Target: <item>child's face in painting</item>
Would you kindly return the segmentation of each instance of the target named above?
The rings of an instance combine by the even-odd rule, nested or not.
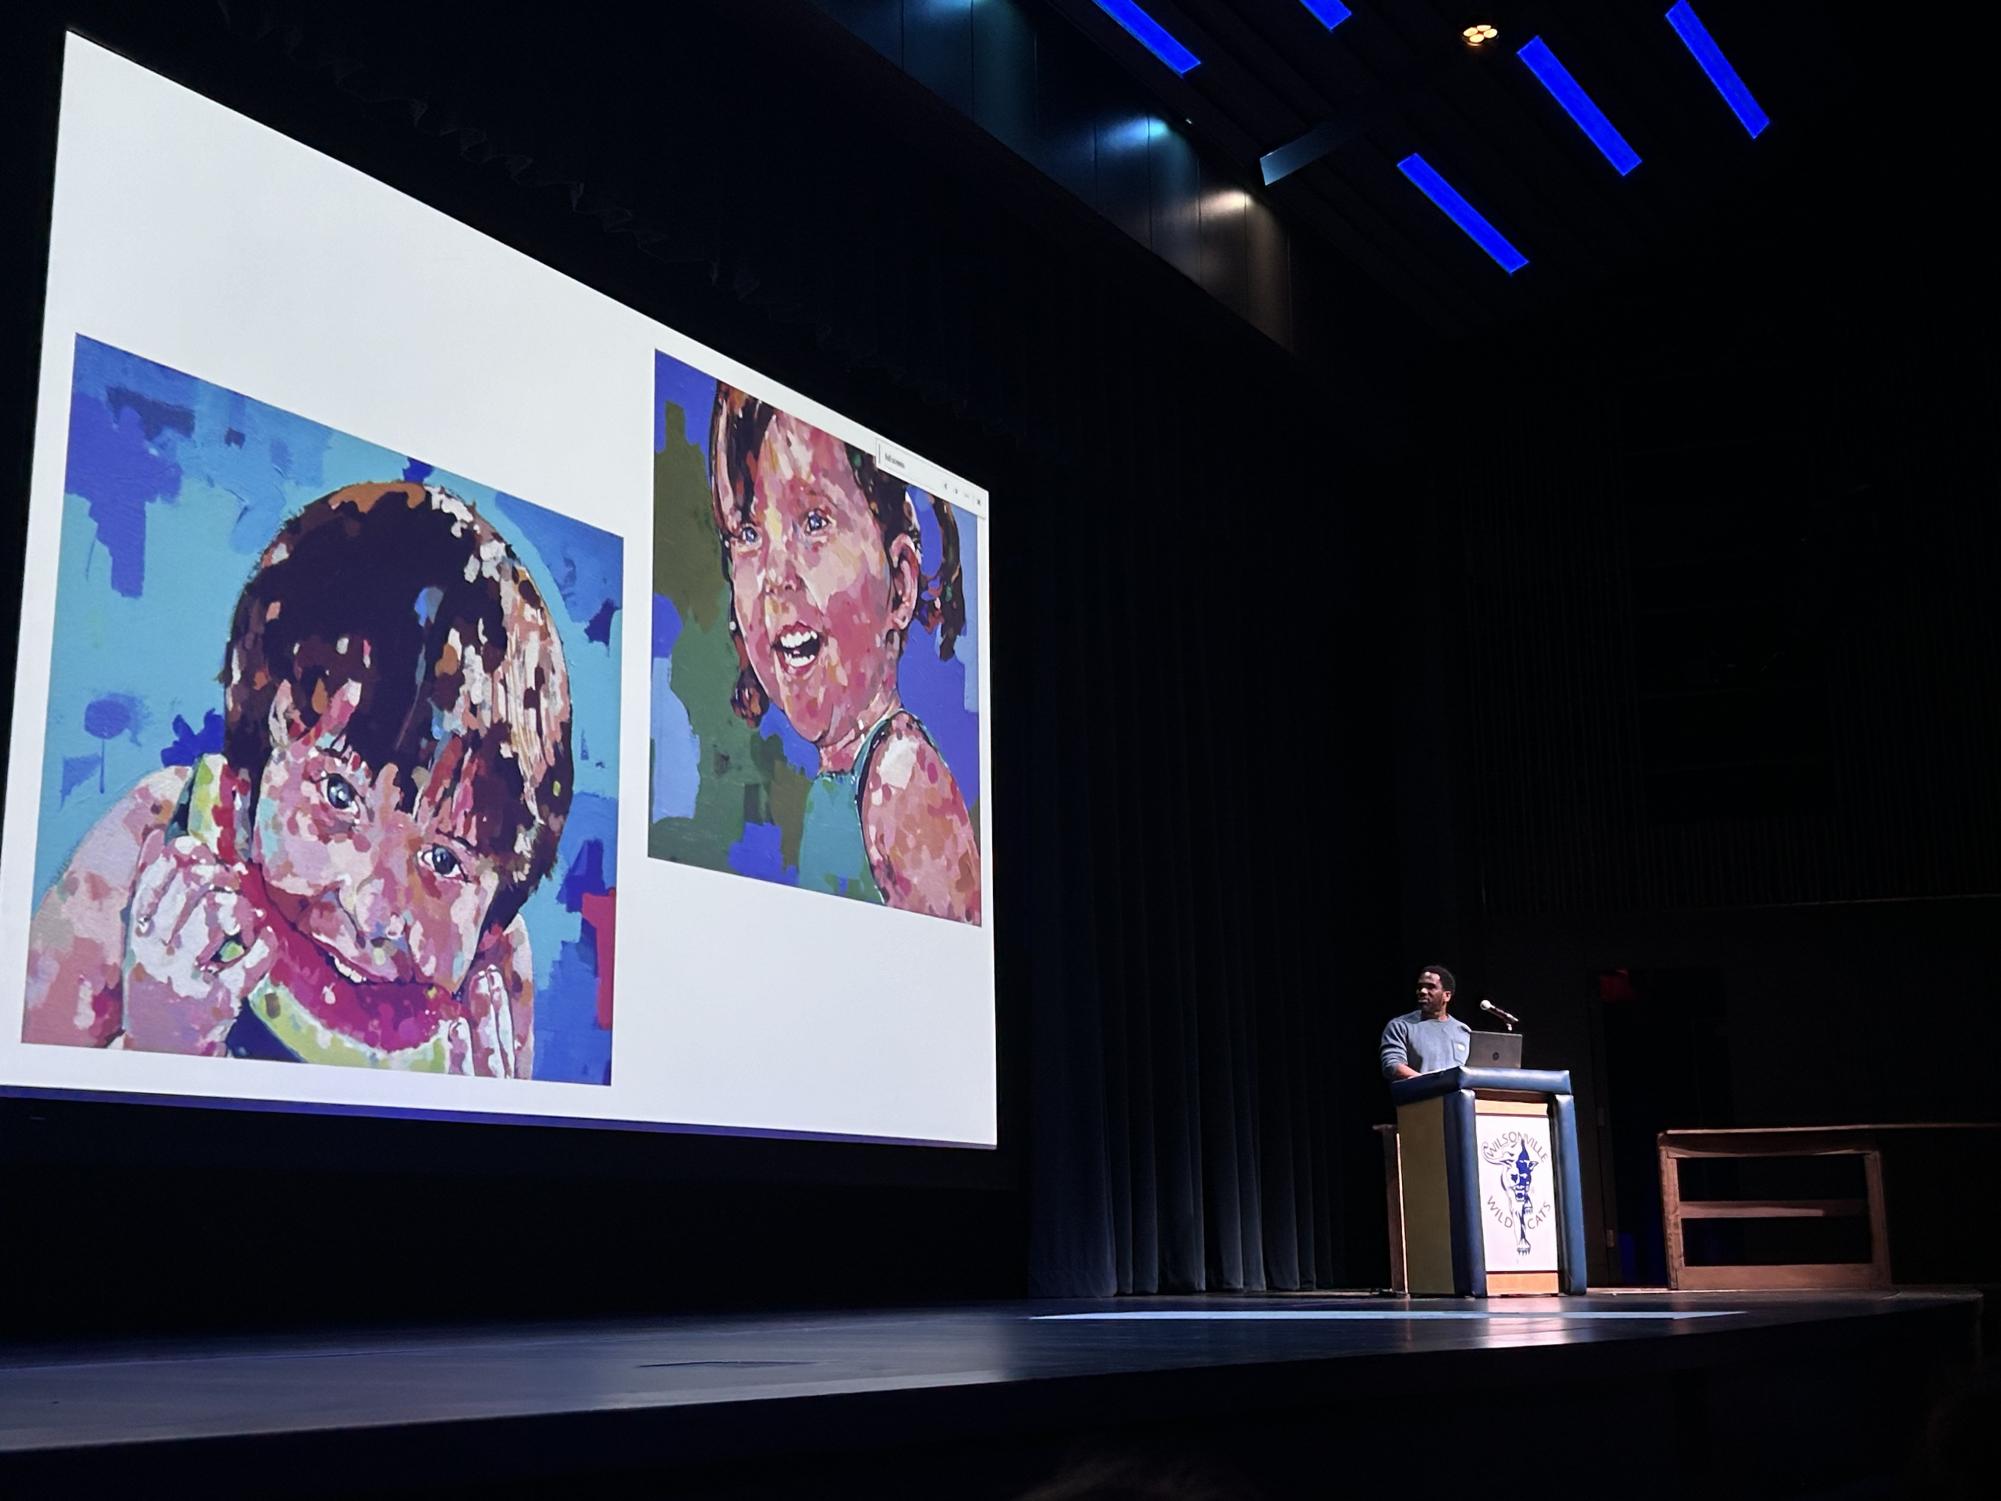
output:
[[[271,711],[272,750],[260,782],[251,853],[281,914],[322,949],[348,980],[431,984],[456,993],[478,950],[484,919],[501,884],[498,863],[475,846],[471,780],[447,774],[466,742],[449,740],[434,766],[413,778],[409,768],[371,766],[347,749],[341,731],[360,701],[361,685],[353,682],[336,694],[318,719],[294,706],[289,683],[280,686]],[[444,801],[426,795],[425,786],[452,787]]]
[[[902,637],[914,613],[918,585],[919,553],[909,536],[898,536],[887,546],[839,440],[803,421],[780,414],[769,424],[756,460],[754,498],[726,539],[736,617],[749,665],[796,731],[815,744],[860,732],[893,685]]]

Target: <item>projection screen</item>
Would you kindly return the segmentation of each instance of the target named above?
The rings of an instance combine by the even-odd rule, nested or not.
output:
[[[66,47],[0,881],[0,1084],[6,1091],[276,1108],[991,1146],[997,1142],[986,491],[871,430],[340,164],[75,36]]]

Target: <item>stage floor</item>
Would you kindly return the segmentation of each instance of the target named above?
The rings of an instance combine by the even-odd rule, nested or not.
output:
[[[1289,1413],[1391,1423],[1412,1398],[1514,1394],[1568,1390],[1587,1400],[1611,1384],[1679,1392],[1700,1375],[1728,1405],[1732,1372],[1950,1362],[1977,1344],[1980,1300],[1972,1294],[1633,1294],[1471,1301],[1320,1294],[1011,1303],[915,1309],[684,1317],[521,1328],[488,1327],[0,1350],[0,1467],[78,1482],[142,1473],[152,1487],[180,1478],[211,1493],[233,1475],[262,1492],[363,1489],[383,1483],[522,1486],[563,1476],[722,1473],[814,1454],[888,1456],[902,1446],[981,1445],[1183,1423],[1217,1426]]]

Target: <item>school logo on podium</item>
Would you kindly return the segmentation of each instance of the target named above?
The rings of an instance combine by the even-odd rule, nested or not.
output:
[[[1533,1253],[1530,1232],[1539,1228],[1553,1215],[1553,1200],[1546,1193],[1547,1145],[1536,1136],[1512,1129],[1486,1141],[1481,1151],[1485,1161],[1498,1170],[1495,1176],[1496,1189],[1487,1198],[1486,1207],[1500,1227],[1517,1231],[1516,1255],[1527,1257]]]

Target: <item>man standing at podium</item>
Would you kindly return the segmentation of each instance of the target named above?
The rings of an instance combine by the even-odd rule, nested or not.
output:
[[[1380,1049],[1382,1076],[1392,1081],[1464,1065],[1469,1055],[1471,1030],[1466,1024],[1447,1015],[1455,981],[1451,970],[1441,965],[1429,965],[1418,973],[1416,993],[1419,1008],[1392,1019],[1383,1030]]]

